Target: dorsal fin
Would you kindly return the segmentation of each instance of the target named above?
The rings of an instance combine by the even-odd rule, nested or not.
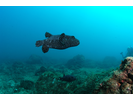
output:
[[[65,35],[65,33],[62,33],[60,36],[62,39]]]
[[[53,35],[48,32],[46,32],[45,35],[46,39],[47,37],[51,37]]]
[[[65,37],[65,33],[62,33],[59,38],[60,43],[63,45],[64,45],[63,38]]]

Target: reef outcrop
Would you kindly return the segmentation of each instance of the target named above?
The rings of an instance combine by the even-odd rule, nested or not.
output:
[[[71,69],[75,69],[74,70],[82,67],[82,66],[85,61],[85,57],[82,55],[77,55],[72,58],[73,59],[68,60],[68,62],[66,64],[67,68]]]
[[[42,64],[43,62],[43,61],[42,57],[38,56],[39,55],[32,54],[26,62],[28,64]]]
[[[96,93],[105,94],[133,94],[133,57],[128,57],[126,58],[125,59],[125,60],[121,62],[120,67],[119,69],[113,71],[112,75],[106,80],[105,80],[98,85],[100,86],[97,86],[97,90],[96,88],[93,93],[98,94]]]

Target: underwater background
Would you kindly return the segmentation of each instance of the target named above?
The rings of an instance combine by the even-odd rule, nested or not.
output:
[[[124,56],[126,55],[128,46],[133,46],[132,38],[133,28],[133,6],[0,6],[0,68],[1,80],[0,87],[2,88],[0,93],[93,93],[93,88],[94,83],[98,82],[97,85],[105,75],[103,73],[109,73],[108,70],[118,68],[121,63],[121,60],[123,60],[122,55],[119,53],[123,52]],[[81,43],[77,46],[62,50],[52,49],[50,48],[47,53],[43,53],[41,47],[36,47],[35,44],[37,40],[41,40],[46,39],[45,32],[49,32],[53,35],[59,35],[64,32],[67,35],[75,36]],[[75,77],[78,81],[62,83],[60,82],[61,89],[65,87],[66,90],[62,90],[56,91],[58,86],[55,81],[58,77],[63,77],[63,74],[67,75],[71,75]],[[45,85],[48,88],[40,90],[43,86],[42,87],[41,79],[47,80]],[[80,89],[86,81],[86,79],[89,85],[91,86],[86,88],[86,86],[82,87],[83,91],[78,91],[82,89]],[[53,83],[56,84],[50,91],[47,90]],[[97,81],[96,74],[99,74],[99,80]],[[30,89],[28,88],[31,84],[35,84]],[[72,87],[76,84],[79,85],[76,87]],[[66,88],[70,86],[71,89]],[[49,75],[49,77],[44,77]]]

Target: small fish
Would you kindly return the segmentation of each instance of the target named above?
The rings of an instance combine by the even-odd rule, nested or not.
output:
[[[60,50],[65,49],[71,47],[78,46],[80,43],[78,39],[77,39],[73,36],[69,36],[64,34],[66,33],[62,33],[61,35],[53,35],[47,32],[46,31],[45,36],[47,39],[41,40],[36,41],[36,45],[35,43],[36,47],[42,46],[42,51],[45,53],[49,51],[49,48],[60,49]]]
[[[71,82],[77,79],[75,78],[77,77],[75,77],[71,75],[65,75],[65,73],[63,77],[60,77],[60,80],[64,81]]]

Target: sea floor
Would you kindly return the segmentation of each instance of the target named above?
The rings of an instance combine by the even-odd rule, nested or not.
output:
[[[96,61],[88,59],[85,59],[82,55],[78,55],[64,62],[57,61],[52,59],[53,60],[47,60],[36,55],[32,55],[25,61],[12,61],[8,62],[8,61],[0,63],[0,94],[91,94],[96,87],[98,85],[102,82],[104,77],[104,79],[108,77],[109,77],[111,71],[117,68],[120,63],[120,62],[115,61],[111,61],[116,64],[112,65],[110,58],[111,59],[113,59],[108,57],[108,60],[100,62],[101,61]],[[63,77],[63,75],[70,75],[76,77],[76,80],[69,82],[60,80],[60,77]]]

